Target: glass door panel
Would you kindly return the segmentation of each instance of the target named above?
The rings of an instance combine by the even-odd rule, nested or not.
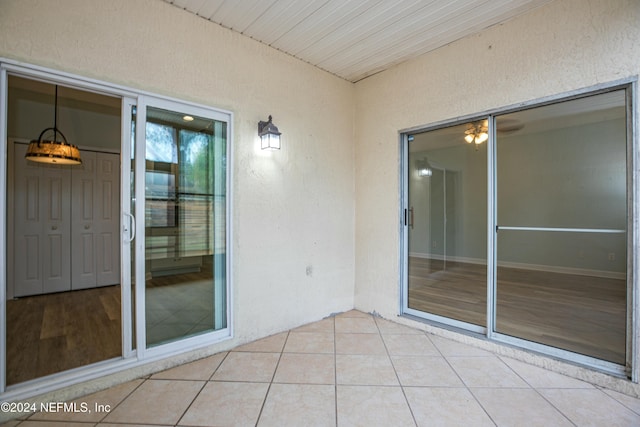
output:
[[[149,347],[224,328],[226,316],[225,272],[226,240],[226,123],[207,118],[148,106],[146,112],[145,201],[145,291],[146,343]]]
[[[623,365],[626,360],[627,280],[627,176],[626,95],[624,89],[612,92],[531,109],[497,117],[497,237],[496,332]]]
[[[465,132],[476,124],[470,123],[421,133],[409,136],[408,163],[408,190],[409,200],[408,223],[408,309],[477,326],[486,326],[487,284],[486,268],[487,174],[487,157],[486,144],[465,143]]]

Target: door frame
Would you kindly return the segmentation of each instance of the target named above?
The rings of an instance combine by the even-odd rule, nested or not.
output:
[[[485,111],[481,113],[400,130],[398,139],[400,164],[399,171],[400,195],[399,218],[400,254],[399,297],[399,313],[437,324],[482,336],[491,341],[515,346],[520,348],[581,365],[618,376],[625,376],[637,383],[640,379],[640,290],[639,275],[640,261],[637,250],[640,246],[640,206],[637,206],[640,199],[640,172],[636,170],[639,164],[639,138],[638,77],[634,76],[526,102]],[[627,364],[623,366],[564,350],[501,334],[495,331],[496,310],[497,242],[497,169],[495,117],[499,115],[611,91],[626,88],[627,98],[627,317]],[[408,178],[411,168],[409,161],[409,143],[413,134],[476,121],[488,117],[487,168],[487,328],[415,310],[408,307],[408,220],[409,205]]]
[[[233,337],[232,288],[232,217],[233,195],[232,191],[233,175],[233,130],[234,116],[232,112],[209,106],[180,100],[126,87],[0,57],[0,150],[7,154],[8,80],[9,74],[53,84],[59,84],[108,96],[121,98],[121,156],[120,211],[122,227],[120,235],[122,343],[122,356],[117,358],[54,374],[11,386],[6,386],[6,351],[0,351],[0,399],[4,401],[15,401],[50,392],[67,386],[84,382],[108,375],[139,367],[164,358],[200,349]],[[200,109],[216,116],[227,124],[226,155],[227,168],[226,173],[226,258],[225,262],[226,278],[226,327],[217,331],[159,346],[147,351],[140,344],[140,329],[144,328],[144,306],[140,307],[141,298],[136,298],[135,311],[137,319],[135,323],[136,349],[132,346],[133,328],[131,281],[131,250],[130,241],[133,231],[128,220],[132,214],[131,209],[130,172],[131,156],[131,107],[145,105],[146,100],[185,106],[190,109]],[[6,349],[6,335],[7,225],[6,203],[7,199],[7,155],[0,162],[0,198],[4,207],[0,209],[0,348]],[[135,239],[136,251],[142,251],[142,257],[136,256],[136,270],[144,269],[144,204],[139,202],[136,206],[135,226],[138,231],[142,230],[141,238]],[[145,283],[136,280],[136,295]],[[142,212],[137,208],[142,205]]]

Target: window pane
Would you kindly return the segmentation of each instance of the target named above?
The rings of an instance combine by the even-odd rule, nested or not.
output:
[[[226,296],[225,247],[226,201],[224,191],[226,184],[225,156],[226,138],[226,123],[191,115],[192,120],[184,121],[185,113],[148,108],[145,212],[146,216],[146,254],[147,266],[146,297],[147,345],[152,346],[220,329],[226,327]]]
[[[177,163],[177,152],[175,128],[168,126],[152,122],[147,122],[146,129],[147,140],[146,155],[147,160],[169,163]]]
[[[627,212],[626,119],[625,90],[612,92],[531,109],[497,117],[497,143],[498,253],[496,327],[498,332],[620,364],[625,364],[626,330]]]
[[[409,143],[409,259],[409,308],[436,315],[481,326],[486,325],[486,290],[487,178],[487,153],[485,140],[478,144],[465,142],[465,131],[477,125],[487,127],[482,121],[412,135],[412,139]]]

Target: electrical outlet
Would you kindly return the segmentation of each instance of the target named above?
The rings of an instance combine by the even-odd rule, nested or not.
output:
[[[610,261],[614,261],[615,259],[615,253],[612,252],[608,254],[608,260]]]

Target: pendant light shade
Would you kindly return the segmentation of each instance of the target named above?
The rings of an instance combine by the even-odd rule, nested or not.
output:
[[[40,134],[38,140],[32,140],[29,145],[25,157],[28,160],[36,162],[65,165],[76,165],[82,163],[78,147],[68,143],[65,136],[57,127],[57,109],[58,87],[56,84],[55,90],[54,113],[54,126],[43,130]],[[49,132],[53,134],[51,139],[45,139],[45,135]]]

